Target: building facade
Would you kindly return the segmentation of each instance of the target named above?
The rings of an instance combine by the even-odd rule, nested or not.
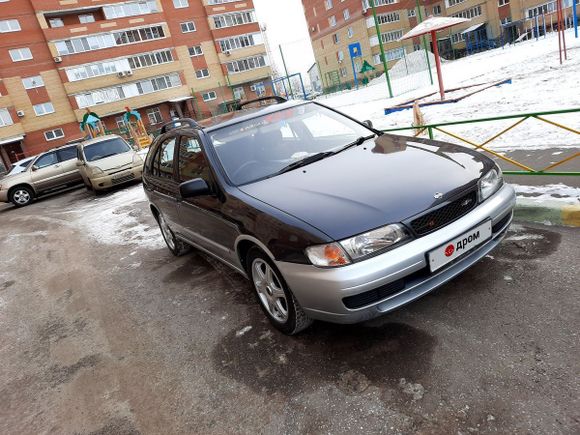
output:
[[[252,0],[0,0],[0,163],[7,167],[16,160],[56,147],[83,136],[79,125],[87,111],[97,113],[109,131],[124,131],[124,113],[127,107],[139,112],[148,131],[154,131],[173,117],[189,116],[199,118],[225,110],[229,102],[265,95],[272,74],[262,32],[257,21]]]
[[[413,40],[399,41],[402,36],[418,24],[419,7],[422,19],[432,16],[450,16],[468,18],[470,21],[438,34],[438,45],[443,56],[452,53],[454,57],[480,49],[484,49],[514,41],[527,33],[530,37],[543,28],[549,31],[556,26],[556,0],[374,0],[385,56],[389,67],[409,53],[422,48],[422,41],[418,38]],[[338,84],[355,80],[349,48],[352,44],[360,44],[362,56],[355,58],[354,68],[358,71],[365,60],[382,72],[383,64],[370,0],[302,0],[314,53],[324,88],[330,88]],[[564,14],[569,26],[572,20],[572,0],[563,0]],[[427,42],[429,50],[432,43]],[[540,23],[537,27],[536,16]]]

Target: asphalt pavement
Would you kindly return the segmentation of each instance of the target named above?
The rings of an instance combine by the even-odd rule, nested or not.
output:
[[[165,248],[137,185],[96,199],[80,188],[39,201],[24,209],[0,206],[0,434],[53,433],[57,434],[300,433],[409,433],[432,434],[503,433],[580,434],[580,293],[578,265],[580,236],[579,229],[516,223],[499,249],[453,281],[411,305],[371,322],[350,326],[319,323],[297,337],[282,336],[267,324],[246,281],[223,265],[197,252],[176,259]]]

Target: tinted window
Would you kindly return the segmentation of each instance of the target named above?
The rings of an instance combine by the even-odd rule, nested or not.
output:
[[[174,155],[176,139],[175,137],[166,140],[159,146],[158,152],[155,159],[153,174],[165,178],[173,178],[174,160]]]
[[[201,149],[199,138],[195,137],[181,137],[179,151],[179,179],[182,182],[197,178],[202,178],[208,181],[209,169]]]
[[[58,163],[57,158],[55,153],[54,152],[52,153],[46,154],[42,156],[37,159],[34,165],[39,168],[41,168],[49,166]]]
[[[60,161],[65,161],[77,158],[77,154],[76,147],[68,147],[56,151],[58,155]]]
[[[131,147],[121,138],[114,138],[84,146],[84,154],[86,158],[86,161],[90,162],[131,151]]]
[[[7,175],[11,175],[23,172],[29,167],[33,160],[33,158],[29,158],[31,159],[22,160],[15,163],[13,167]]]

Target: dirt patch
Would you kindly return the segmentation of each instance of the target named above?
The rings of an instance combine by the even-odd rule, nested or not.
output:
[[[88,435],[139,435],[142,433],[136,429],[133,422],[127,418],[116,418],[109,421],[109,422],[99,429],[85,434]],[[78,433],[76,434],[82,435]]]
[[[561,234],[545,229],[534,228],[523,226],[514,226],[500,245],[493,255],[503,259],[514,260],[523,260],[544,258],[556,252],[561,242]]]
[[[53,366],[48,370],[47,379],[53,387],[55,387],[61,384],[70,382],[73,377],[82,369],[94,367],[100,360],[100,355],[89,355],[81,359],[74,364],[67,366]]]
[[[402,377],[424,385],[429,383],[431,356],[437,340],[425,332],[402,323],[390,323],[377,327],[354,325],[347,326],[317,323],[313,327],[297,337],[288,337],[276,332],[268,325],[231,331],[213,351],[214,365],[219,372],[262,393],[292,396],[304,391],[316,389],[320,385],[331,382],[350,394],[360,394],[370,386],[397,388]]]

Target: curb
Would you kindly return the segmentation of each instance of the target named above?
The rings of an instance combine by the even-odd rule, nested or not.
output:
[[[580,204],[572,204],[560,201],[539,201],[532,198],[517,197],[516,207],[514,213],[516,219],[526,221],[551,225],[560,225],[574,227],[580,227]]]

